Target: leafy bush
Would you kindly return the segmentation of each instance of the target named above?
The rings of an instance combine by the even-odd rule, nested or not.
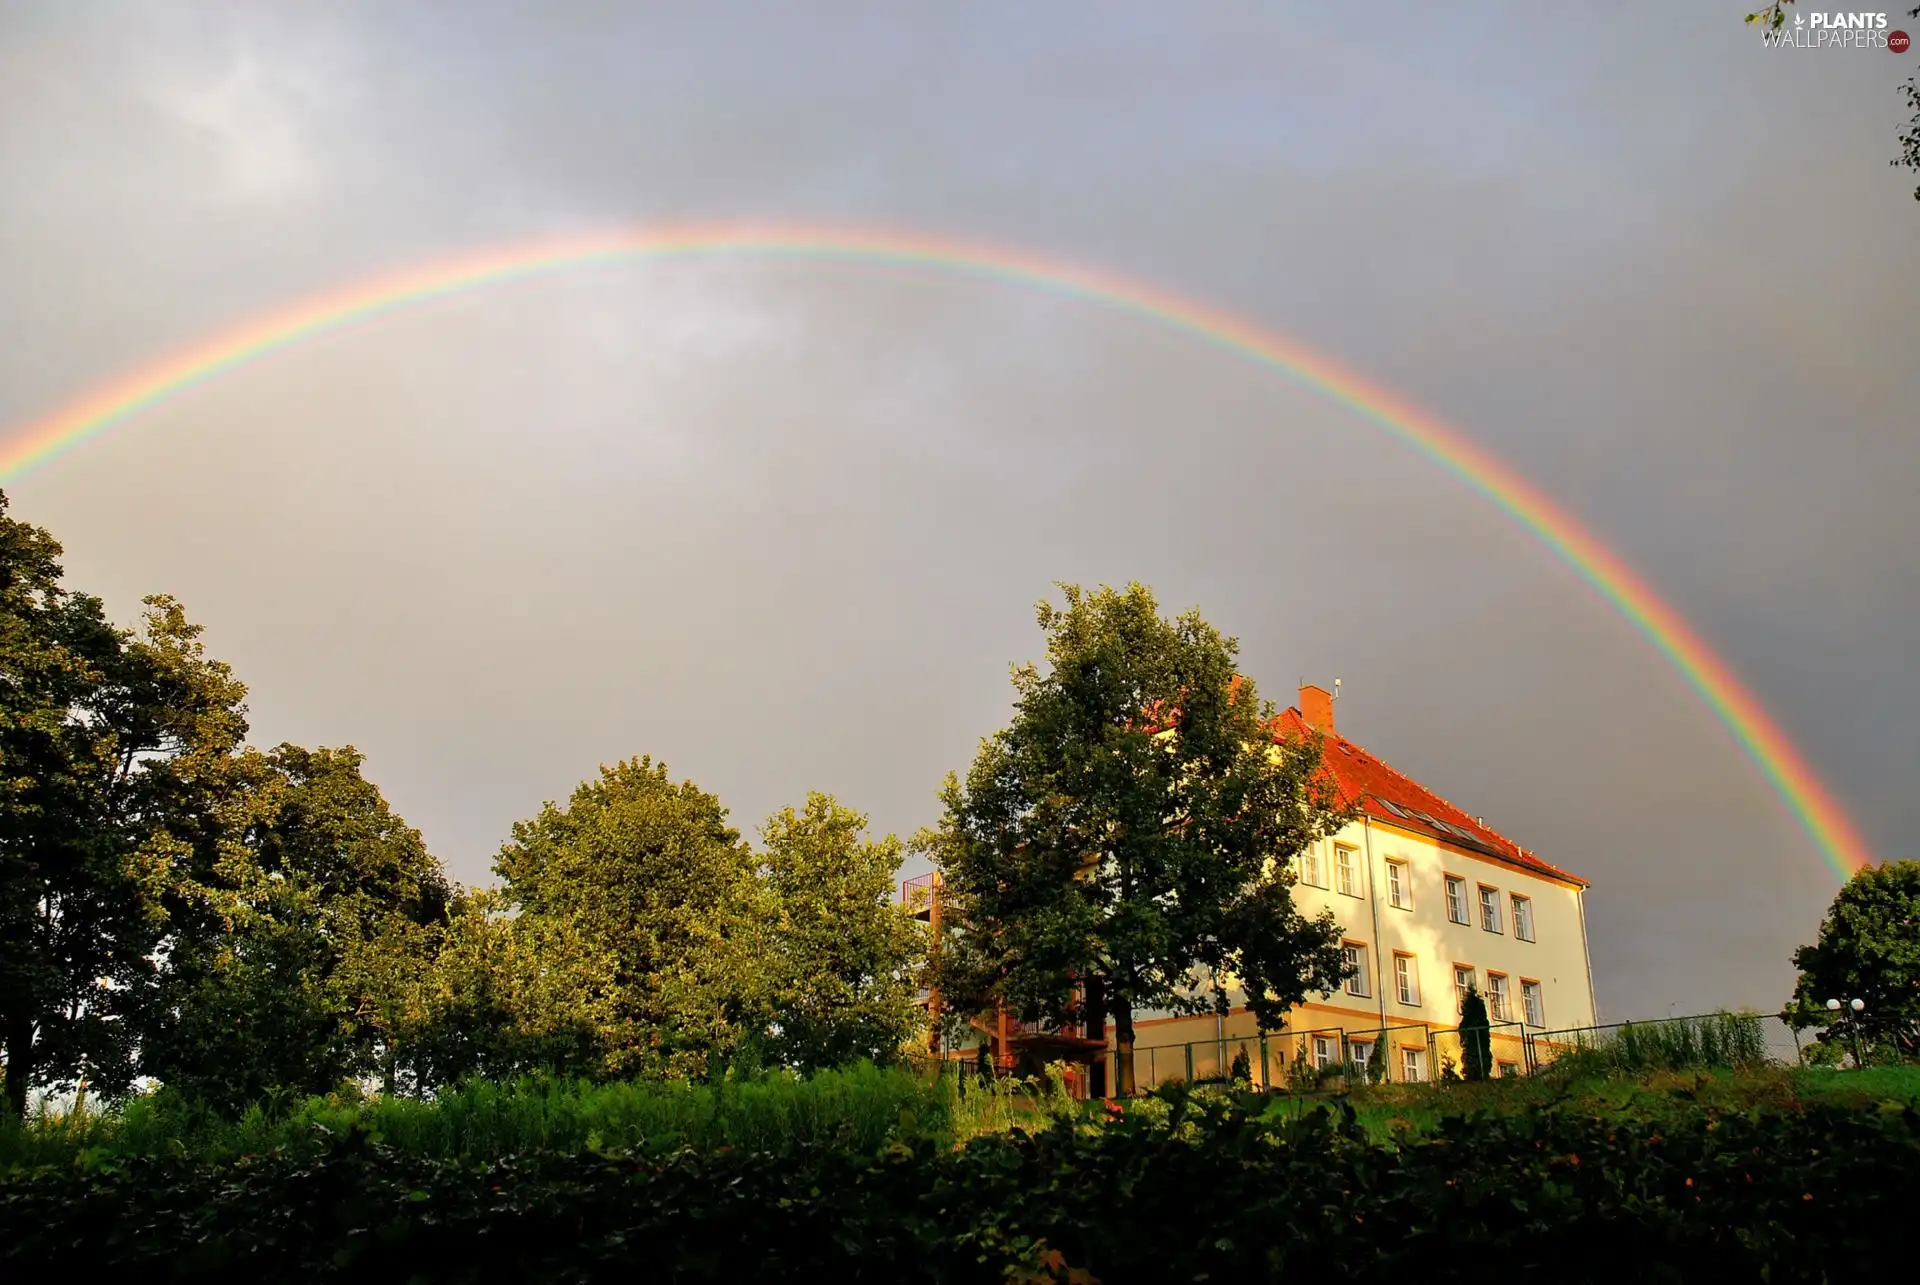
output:
[[[1571,1049],[1558,1055],[1550,1065],[1556,1073],[1578,1075],[1707,1069],[1738,1069],[1762,1066],[1769,1062],[1760,1016],[1748,1013],[1722,1013],[1707,1017],[1628,1023],[1612,1031],[1574,1033]]]
[[[1493,1066],[1490,1037],[1490,1025],[1486,1004],[1475,987],[1469,986],[1462,1005],[1459,1031],[1465,1075],[1468,1082],[1483,1082],[1491,1077]]]
[[[952,1140],[956,1130],[954,1080],[858,1065],[805,1078],[780,1074],[702,1084],[644,1081],[591,1084],[567,1080],[528,1079],[508,1084],[473,1081],[430,1101],[402,1098],[363,1100],[349,1092],[311,1099],[278,1116],[256,1107],[237,1120],[222,1119],[166,1094],[132,1100],[117,1114],[76,1119],[44,1118],[37,1127],[0,1129],[0,1165],[31,1166],[64,1163],[85,1155],[90,1163],[174,1155],[217,1164],[269,1153],[303,1154],[332,1146],[331,1140],[357,1134],[417,1158],[473,1163],[535,1153],[606,1150],[661,1154],[680,1149],[746,1148],[764,1151],[840,1147],[866,1152],[900,1139]],[[969,1108],[969,1123],[1010,1118],[1003,1105],[983,1100]]]
[[[1430,1133],[1384,1145],[1370,1139],[1349,1111],[1311,1110],[1279,1120],[1249,1111],[1254,1095],[1169,1096],[1105,1119],[1063,1115],[1041,1130],[988,1135],[957,1149],[925,1136],[862,1146],[680,1148],[667,1152],[537,1149],[486,1160],[408,1152],[357,1127],[290,1149],[216,1162],[177,1154],[84,1154],[61,1164],[0,1175],[0,1274],[10,1281],[102,1279],[402,1282],[839,1280],[955,1282],[1095,1278],[1107,1285],[1170,1280],[1477,1281],[1490,1269],[1567,1281],[1670,1280],[1802,1281],[1888,1278],[1910,1266],[1914,1238],[1905,1208],[1920,1161],[1920,1113],[1823,1108],[1718,1112],[1672,1097],[1654,1119],[1622,1119],[1563,1109],[1442,1118]]]

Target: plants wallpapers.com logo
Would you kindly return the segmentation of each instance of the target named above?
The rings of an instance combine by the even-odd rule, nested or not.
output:
[[[1880,12],[1824,12],[1793,15],[1792,22],[1762,33],[1765,43],[1773,47],[1809,49],[1887,49],[1896,53],[1905,53],[1912,46],[1907,32],[1890,29],[1888,13]]]

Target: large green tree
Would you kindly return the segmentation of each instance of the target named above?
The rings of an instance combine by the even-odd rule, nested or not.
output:
[[[0,1053],[6,1060],[6,1107],[18,1116],[34,1088],[60,1090],[86,1079],[108,1096],[125,1090],[137,1072],[141,1022],[161,977],[165,895],[181,848],[178,822],[245,736],[244,689],[221,664],[204,656],[196,628],[172,599],[150,598],[141,630],[126,631],[107,623],[99,600],[64,588],[59,545],[42,529],[5,517],[6,498],[0,494]]]
[[[505,1080],[540,1071],[593,1075],[605,1073],[608,1049],[623,1027],[616,980],[619,969],[617,943],[595,944],[567,915],[515,915],[508,897],[496,889],[457,894],[447,922],[431,935],[431,963],[402,993],[406,1002],[396,1006],[402,1061],[415,1084],[431,1089],[474,1077]]]
[[[1786,1012],[1789,1021],[1799,1029],[1815,1029],[1821,1041],[1847,1045],[1855,1031],[1870,1044],[1894,1048],[1905,1058],[1920,1057],[1920,860],[1888,862],[1856,873],[1835,897],[1814,944],[1798,948],[1792,959],[1800,974]],[[1825,1007],[1828,999],[1861,999],[1866,1007],[1856,1015],[1847,1010],[1838,1018]]]
[[[665,766],[645,757],[602,768],[598,779],[582,784],[564,807],[549,802],[534,819],[516,824],[496,863],[505,902],[529,931],[569,943],[574,957],[608,965],[606,1006],[594,1065],[577,1069],[607,1074],[710,1075],[759,1048],[764,1029],[756,857],[730,824],[720,800],[689,782],[672,782]]]
[[[947,1001],[964,1012],[1005,1004],[1023,1020],[1069,1026],[1103,1010],[1115,1020],[1121,1091],[1131,1091],[1134,1010],[1227,1011],[1236,987],[1265,1029],[1280,1029],[1288,1010],[1312,992],[1332,992],[1343,978],[1338,926],[1328,913],[1309,920],[1292,904],[1292,856],[1344,820],[1321,766],[1317,738],[1275,745],[1272,709],[1237,672],[1237,641],[1222,636],[1195,612],[1164,619],[1150,590],[1136,583],[1123,590],[1063,585],[1064,606],[1041,602],[1037,620],[1046,637],[1047,666],[1017,666],[1012,724],[983,743],[965,780],[948,777],[942,823],[926,840],[943,875],[946,916],[933,974]]]
[[[362,756],[352,748],[311,750],[284,744],[267,754],[249,749],[223,759],[199,781],[203,792],[171,820],[164,967],[143,1031],[141,1070],[201,1101],[229,1111],[275,1093],[302,1095],[324,1091],[348,1077],[374,1076],[397,1090],[404,1032],[416,1008],[435,928],[445,919],[452,890],[418,832],[406,825],[362,772]]]
[[[824,794],[813,793],[801,811],[784,810],[764,824],[761,872],[766,947],[762,962],[769,1023],[771,1060],[806,1071],[865,1059],[883,1063],[898,1057],[918,1024],[912,984],[926,944],[925,931],[893,901],[894,881],[901,863],[902,845],[893,835],[877,841],[866,839],[867,818]]]

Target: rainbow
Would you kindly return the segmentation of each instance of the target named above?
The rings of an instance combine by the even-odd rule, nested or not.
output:
[[[314,297],[240,326],[103,388],[17,431],[0,444],[0,483],[10,483],[64,452],[205,381],[329,331],[455,294],[555,270],[612,261],[673,256],[756,255],[933,269],[1043,289],[1126,313],[1243,356],[1346,406],[1419,452],[1490,501],[1538,539],[1620,613],[1673,665],[1751,759],[1842,882],[1875,859],[1845,813],[1773,719],[1736,675],[1647,583],[1567,512],[1460,432],[1319,354],[1229,312],[1105,271],[991,245],[930,235],[857,228],[703,224],[540,241],[428,264]]]

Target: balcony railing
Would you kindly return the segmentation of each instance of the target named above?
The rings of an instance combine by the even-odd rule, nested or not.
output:
[[[901,888],[901,903],[910,914],[919,915],[929,913],[939,880],[937,871],[902,881]]]

